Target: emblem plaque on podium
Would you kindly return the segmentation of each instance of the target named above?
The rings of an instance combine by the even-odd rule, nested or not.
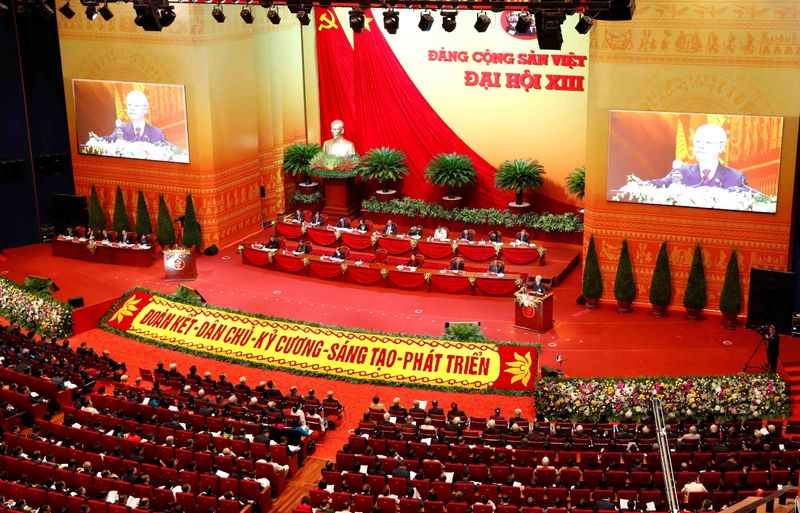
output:
[[[165,249],[163,252],[163,257],[165,277],[165,281],[174,281],[195,280],[197,277],[197,269],[194,255],[189,249],[179,247],[177,248]]]

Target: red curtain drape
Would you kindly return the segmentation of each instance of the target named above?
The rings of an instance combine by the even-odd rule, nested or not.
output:
[[[341,242],[352,249],[363,250],[369,248],[372,246],[371,236],[369,235],[352,234],[350,233],[342,232]]]
[[[446,259],[452,257],[452,247],[449,243],[433,242],[419,241],[417,244],[417,250],[427,258],[436,259]]]
[[[477,262],[486,261],[495,258],[496,251],[493,245],[471,245],[461,244],[459,247],[459,252],[465,259]]]
[[[333,231],[329,231],[324,229],[314,228],[308,229],[306,235],[315,245],[330,246],[336,244],[337,240]]]
[[[299,224],[285,223],[279,223],[275,225],[277,234],[284,237],[288,239],[297,239],[301,237],[302,233],[302,229]]]
[[[470,292],[471,285],[467,277],[461,276],[433,275],[431,277],[431,285],[433,289],[447,293],[459,293]]]
[[[276,267],[280,270],[288,272],[298,272],[304,269],[303,259],[292,255],[285,255],[275,254],[274,260]]]
[[[477,278],[475,286],[479,290],[485,294],[496,296],[512,296],[517,289],[515,281],[511,279],[491,278]]]
[[[242,254],[244,263],[251,265],[258,266],[266,266],[269,264],[268,259],[268,253],[266,252],[256,250],[249,248],[245,248]]]
[[[380,237],[378,240],[378,244],[379,248],[386,249],[387,253],[393,255],[398,255],[410,252],[411,248],[410,241],[406,240]]]
[[[539,258],[538,252],[535,248],[523,247],[504,247],[501,251],[501,255],[509,262],[518,265],[525,265],[530,263]]]
[[[372,285],[383,280],[380,269],[355,266],[351,265],[347,271],[347,275],[351,278],[353,282],[364,285]]]
[[[309,261],[309,267],[313,273],[321,278],[330,279],[336,278],[342,274],[341,263],[314,261]]]
[[[364,146],[361,140],[358,120],[356,116],[354,85],[354,56],[353,49],[345,34],[333,9],[324,9],[318,7],[314,9],[316,14],[317,38],[316,36],[319,88],[321,142],[331,138],[330,125],[334,119],[341,119],[345,125],[345,137],[353,142],[359,154],[365,152]]]
[[[390,146],[404,151],[407,156],[410,173],[402,182],[402,192],[408,196],[435,199],[442,195],[443,191],[437,190],[425,180],[425,168],[435,154],[455,152],[469,155],[478,171],[478,183],[470,188],[472,192],[470,204],[477,207],[491,207],[506,208],[511,198],[511,194],[501,193],[494,188],[494,167],[469,147],[438,115],[417,88],[389,46],[374,19],[369,28],[354,36],[355,64],[355,94],[362,138],[361,147],[365,149],[383,146]],[[366,14],[367,18],[375,18],[369,9]]]
[[[420,272],[392,271],[389,271],[387,279],[394,285],[400,288],[410,289],[420,287],[426,284],[424,277],[424,273]]]

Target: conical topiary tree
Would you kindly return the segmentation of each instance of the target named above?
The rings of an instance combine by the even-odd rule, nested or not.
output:
[[[99,197],[96,190],[95,185],[92,185],[90,199],[88,215],[88,221],[89,227],[100,229],[106,229],[106,220],[104,212],[100,203]]]
[[[141,189],[138,193],[135,228],[136,232],[140,235],[152,233],[152,226],[150,216],[148,211],[145,197]]]
[[[661,317],[665,316],[666,308],[671,303],[672,297],[672,290],[671,275],[667,250],[667,242],[663,241],[659,251],[650,285],[649,297],[653,310],[652,315],[656,317]]]
[[[197,219],[191,194],[189,192],[186,199],[186,206],[183,224],[183,242],[186,247],[194,247],[199,250],[201,246],[201,235],[200,226]]]
[[[737,251],[734,249],[729,259],[721,293],[719,308],[723,315],[723,324],[728,328],[733,329],[737,323],[736,318],[741,311],[742,307],[742,293]]]
[[[175,231],[169,211],[163,195],[159,195],[159,208],[157,220],[157,232],[156,236],[159,243],[163,246],[171,246],[175,244]]]
[[[632,312],[631,305],[636,296],[636,290],[627,240],[623,240],[614,284],[614,294],[615,298],[618,302],[618,308],[621,313],[628,313]]]
[[[683,301],[684,306],[687,310],[687,317],[691,320],[698,320],[700,317],[700,311],[706,306],[707,298],[706,282],[703,263],[701,247],[698,242],[695,248]]]
[[[126,211],[123,194],[119,185],[117,186],[113,217],[113,230],[119,232],[130,229],[128,216]]]
[[[598,257],[596,252],[593,234],[590,239],[585,258],[582,285],[582,294],[586,301],[587,308],[597,308],[598,299],[602,296],[603,288],[602,279],[599,267]]]

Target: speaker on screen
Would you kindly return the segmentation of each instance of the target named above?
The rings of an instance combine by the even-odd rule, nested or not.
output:
[[[68,303],[71,307],[76,308],[80,308],[84,307],[84,297],[82,296],[77,296],[68,299]]]
[[[208,256],[214,256],[218,254],[219,250],[218,246],[215,245],[211,245],[204,250],[204,254]]]
[[[750,286],[748,299],[747,328],[754,328],[767,324],[773,324],[780,333],[790,333],[792,319],[795,281],[794,273],[767,269],[752,268],[750,276]]]

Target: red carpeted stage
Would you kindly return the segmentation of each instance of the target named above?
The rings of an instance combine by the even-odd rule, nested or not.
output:
[[[648,307],[637,307],[631,315],[618,314],[612,305],[603,305],[599,311],[589,311],[575,303],[580,291],[580,268],[576,269],[555,290],[554,329],[543,335],[514,328],[514,299],[364,287],[268,271],[243,264],[233,246],[213,257],[198,256],[198,279],[191,284],[212,304],[274,316],[347,327],[440,336],[447,321],[480,321],[485,334],[494,339],[542,343],[541,364],[563,369],[567,376],[635,376],[739,373],[760,341],[754,332],[740,328],[734,331],[723,330],[718,316],[710,315],[702,322],[685,321],[682,311],[676,310],[663,320],[650,317]],[[319,391],[333,390],[347,408],[346,428],[351,428],[376,392],[385,400],[398,395],[408,404],[414,399],[438,399],[445,404],[455,400],[471,414],[488,414],[494,405],[510,411],[519,406],[530,416],[533,402],[525,398],[494,395],[437,392],[382,386],[360,386],[344,382],[261,370],[205,359],[144,344],[92,328],[89,321],[100,317],[120,295],[135,285],[172,294],[176,284],[164,282],[161,265],[143,269],[53,257],[45,244],[6,250],[7,261],[0,262],[0,271],[8,278],[21,281],[28,273],[51,277],[61,289],[54,296],[62,300],[83,295],[87,307],[76,310],[76,341],[86,340],[96,348],[107,348],[126,360],[133,376],[140,367],[152,369],[157,361],[177,362],[184,370],[194,363],[200,369],[227,373],[229,377],[248,376],[250,383],[272,378],[283,389],[295,384],[302,390],[312,387]],[[788,362],[800,360],[800,350],[785,337],[780,360]],[[342,430],[330,434],[338,439],[325,444],[333,452],[346,432]],[[751,364],[765,364],[765,352],[759,347]],[[556,363],[556,355],[562,355],[562,364]]]

